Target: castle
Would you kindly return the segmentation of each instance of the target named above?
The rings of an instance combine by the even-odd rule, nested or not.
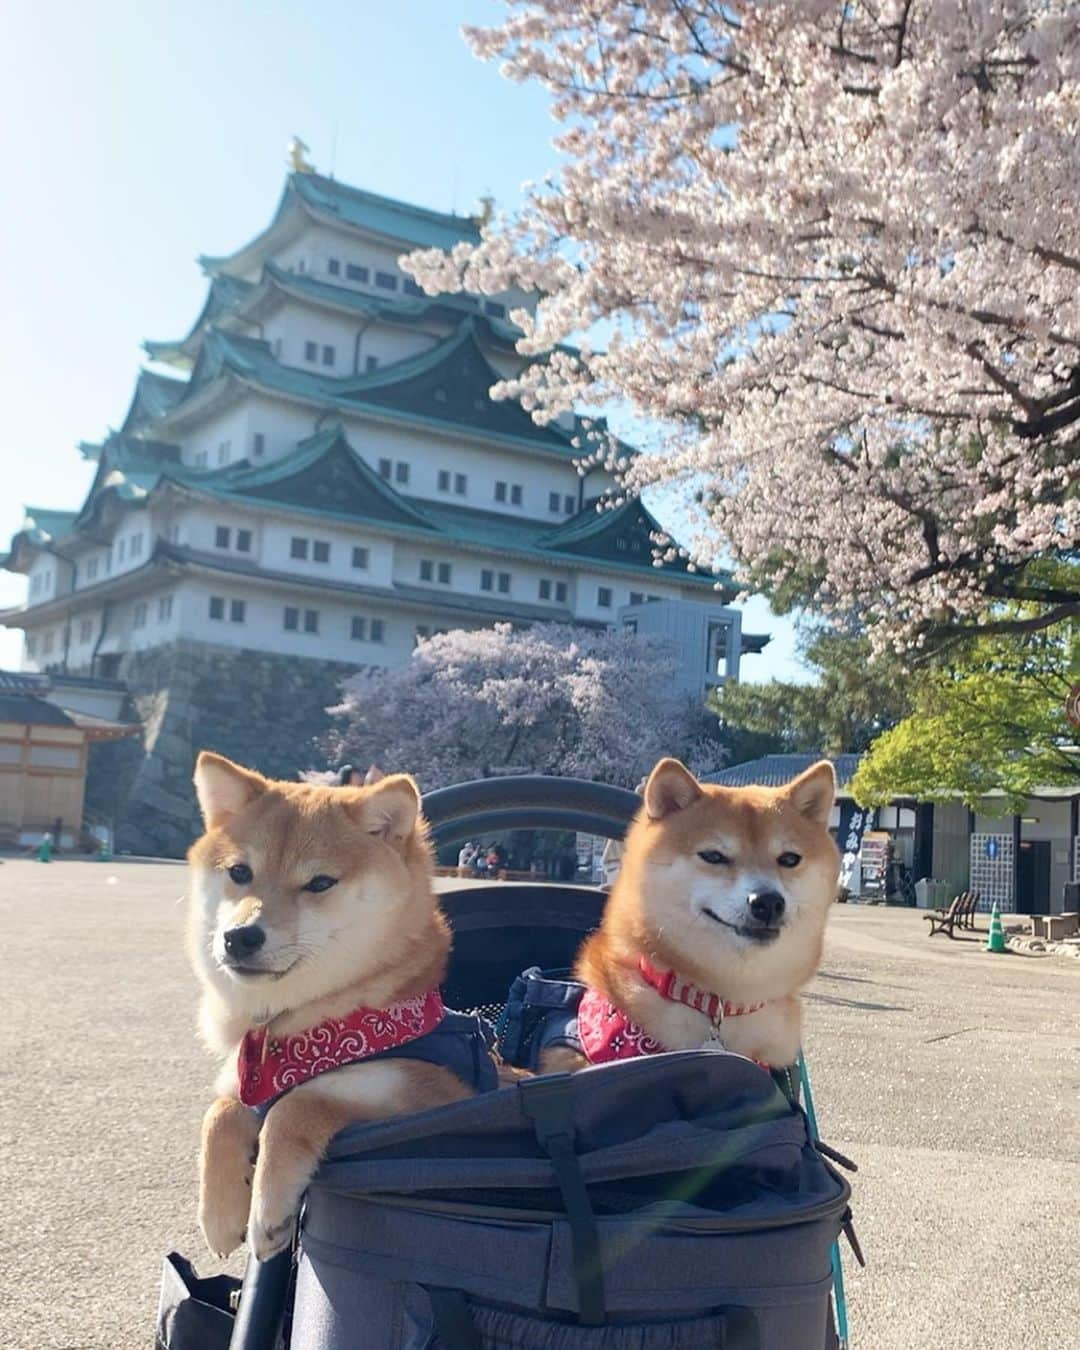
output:
[[[85,501],[76,513],[30,507],[2,565],[27,577],[26,604],[0,614],[0,622],[25,631],[23,669],[124,681],[145,734],[92,774],[90,802],[117,819],[121,846],[177,853],[191,836],[190,766],[194,750],[206,743],[273,773],[295,774],[297,754],[324,728],[342,676],[360,665],[404,663],[418,638],[448,628],[552,620],[665,632],[680,651],[680,680],[689,693],[738,674],[739,655],[766,640],[743,635],[729,579],[675,562],[654,566],[652,536],[660,527],[638,500],[598,511],[615,480],[605,467],[578,467],[605,428],[573,415],[540,427],[517,402],[491,399],[490,386],[521,369],[512,310],[534,303],[527,294],[426,296],[400,267],[402,254],[479,239],[479,220],[420,208],[321,177],[299,158],[267,228],[232,254],[199,259],[209,283],[203,307],[185,337],[144,344],[153,367],[141,370],[120,428],[79,449],[98,466]]]

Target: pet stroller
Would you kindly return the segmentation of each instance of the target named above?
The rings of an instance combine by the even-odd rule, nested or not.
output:
[[[759,1066],[737,1056],[704,1050],[672,1053],[535,1078],[435,1110],[348,1129],[337,1136],[307,1195],[294,1248],[262,1264],[250,1258],[243,1283],[221,1276],[201,1281],[182,1257],[166,1258],[156,1350],[659,1350],[830,1350],[846,1342],[846,1326],[834,1320],[839,1232],[850,1233],[849,1186],[826,1158],[845,1161],[818,1142],[806,1113]],[[565,971],[585,934],[597,925],[605,895],[591,886],[529,881],[452,888],[441,893],[455,941],[444,995],[447,1006],[499,1019],[511,984],[528,967]],[[618,840],[641,802],[632,792],[578,780],[517,776],[470,783],[429,793],[423,807],[439,845],[518,828],[573,830]]]

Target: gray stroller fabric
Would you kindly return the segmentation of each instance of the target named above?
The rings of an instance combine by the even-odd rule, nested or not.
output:
[[[291,1350],[704,1350],[823,1350],[831,1344],[829,1250],[846,1216],[849,1188],[810,1144],[804,1116],[756,1065],[735,1055],[695,1050],[600,1066],[572,1075],[546,1075],[431,1112],[354,1128],[337,1137],[308,1194],[302,1223]]]

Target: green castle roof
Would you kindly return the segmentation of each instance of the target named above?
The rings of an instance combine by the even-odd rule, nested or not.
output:
[[[309,274],[292,272],[266,261],[259,281],[255,284],[224,275],[214,276],[203,308],[185,338],[166,341],[145,341],[143,347],[152,359],[180,365],[196,358],[200,337],[209,326],[233,316],[240,317],[256,308],[260,301],[275,293],[363,318],[408,325],[429,321],[457,324],[465,317],[474,317],[483,336],[502,348],[513,347],[522,331],[506,319],[482,312],[483,301],[468,295],[421,296],[417,297],[382,296],[316,279]]]
[[[342,413],[371,414],[430,427],[480,433],[483,437],[576,459],[587,453],[596,434],[577,422],[572,432],[553,424],[539,427],[515,400],[492,401],[489,389],[501,376],[489,363],[478,341],[479,318],[466,317],[454,332],[429,350],[371,372],[340,377],[289,367],[277,361],[266,342],[212,328],[208,329],[191,377],[164,415],[182,412],[185,404],[228,374],[273,393],[296,397]],[[136,416],[145,402],[138,389],[123,429],[139,427]]]
[[[211,275],[216,275],[253,257],[289,213],[299,210],[312,217],[398,242],[407,248],[426,247],[449,249],[459,242],[479,242],[480,234],[477,224],[472,218],[434,211],[340,183],[333,179],[311,173],[294,173],[289,175],[275,214],[267,229],[232,254],[200,257],[199,263]]]
[[[256,509],[270,506],[292,513],[358,523],[415,537],[456,543],[504,557],[511,555],[572,566],[592,561],[604,570],[640,575],[643,585],[660,578],[732,592],[727,575],[689,571],[683,562],[654,568],[649,536],[661,527],[639,501],[629,501],[616,508],[599,510],[595,501],[555,529],[547,522],[405,496],[375,473],[350,444],[340,422],[300,442],[293,453],[264,466],[241,460],[220,468],[195,468],[181,463],[178,446],[115,433],[101,446],[95,480],[80,513],[54,513],[67,521],[68,530],[90,526],[109,508],[146,507],[156,492],[171,490]]]

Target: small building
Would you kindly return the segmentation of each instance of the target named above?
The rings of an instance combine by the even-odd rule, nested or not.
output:
[[[85,835],[84,801],[89,752],[93,743],[125,738],[139,733],[140,727],[118,722],[91,711],[62,707],[44,695],[52,691],[47,681],[0,672],[0,846],[25,847],[38,843],[45,833],[52,833],[59,847],[75,847]],[[85,689],[83,703],[94,703],[94,695],[108,692]]]
[[[867,813],[859,813],[849,788],[862,757],[852,754],[834,757],[838,789],[832,824],[838,835],[848,836],[851,819],[863,814],[859,832],[860,851],[850,888],[857,895],[861,888],[860,869],[870,848],[862,841],[887,835],[904,891],[910,895],[922,880],[937,881],[952,895],[971,888],[980,892],[980,910],[988,911],[996,900],[1003,912],[1030,914],[1060,913],[1075,906],[1066,904],[1066,883],[1080,883],[1080,787],[1045,787],[1030,795],[1020,813],[1002,813],[1002,799],[988,794],[974,811],[958,800],[931,802],[903,796]],[[711,777],[709,781],[730,786],[782,786],[822,757],[814,754],[776,754],[732,766]],[[934,899],[934,887],[918,890]]]

